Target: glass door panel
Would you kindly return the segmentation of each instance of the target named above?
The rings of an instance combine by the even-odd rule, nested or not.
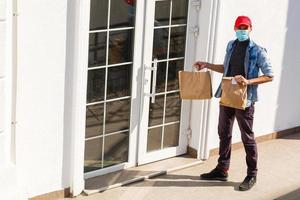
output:
[[[182,103],[179,95],[178,76],[178,71],[184,69],[186,38],[187,22],[188,0],[159,0],[147,2],[147,10],[145,38],[145,76],[144,94],[145,92],[144,104],[147,108],[144,108],[145,113],[142,118],[142,128],[148,128],[142,134],[144,135],[141,143],[145,144],[145,148],[141,150],[139,161],[141,164],[169,157],[176,156],[178,152],[185,152],[178,149],[184,149],[184,144],[181,129],[182,122],[181,118],[182,112]],[[153,47],[151,51],[149,47]],[[152,157],[150,155],[157,155]]]
[[[130,122],[132,68],[133,64],[133,42],[135,26],[134,22],[135,18],[135,5],[133,1],[115,0],[91,0],[90,9],[89,55],[88,70],[87,98],[86,105],[86,126],[85,153],[84,172],[90,172],[123,163],[128,161]]]
[[[159,148],[149,148],[148,152],[152,150],[158,150],[170,147],[174,147],[178,145],[179,135],[179,129],[181,109],[181,102],[178,89],[178,71],[183,69],[184,61],[185,47],[187,12],[187,1],[183,0],[167,0],[163,1],[155,1],[155,10],[153,46],[153,57],[157,58],[159,63],[157,64],[156,93],[152,95],[161,94],[156,99],[155,103],[149,102],[150,106],[148,128],[148,143],[160,141]],[[161,127],[155,129],[155,134],[153,134],[153,125]],[[159,59],[164,59],[164,62],[160,62]],[[155,113],[154,107],[158,107],[157,108]],[[152,137],[157,138],[152,141]],[[148,144],[146,146],[152,146],[154,145]],[[164,137],[166,133],[168,137]]]

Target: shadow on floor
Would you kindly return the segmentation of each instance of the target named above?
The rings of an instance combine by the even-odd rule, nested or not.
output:
[[[284,195],[274,199],[275,200],[299,200],[300,198],[300,188]]]
[[[156,178],[150,179],[149,179],[144,182],[139,183],[131,184],[125,187],[226,187],[226,186],[235,188],[233,189],[237,191],[238,191],[238,189],[240,182],[235,182],[229,181],[223,182],[225,181],[211,181],[201,180],[200,181],[199,176],[177,175],[167,175]]]
[[[147,171],[131,170],[127,170],[125,169],[123,170],[112,173],[110,173],[95,177],[87,179],[86,178],[85,185],[85,189],[90,190],[96,190],[100,188],[105,188],[109,186],[133,179],[141,176],[147,175],[158,172],[160,171]]]
[[[179,166],[183,166],[187,164],[191,164],[196,163],[196,164],[200,161],[188,155],[183,155],[176,157],[170,158],[163,160],[138,166],[139,167],[134,167],[98,176],[91,178],[85,179],[85,190],[94,190],[103,189],[113,185],[118,184],[124,185],[129,181],[135,179],[139,179],[143,180],[143,177],[148,176],[155,176],[155,177],[159,174],[165,174],[166,170],[170,170]]]
[[[297,134],[292,134],[285,136],[279,139],[283,139],[296,140],[300,140],[300,133],[295,133]]]

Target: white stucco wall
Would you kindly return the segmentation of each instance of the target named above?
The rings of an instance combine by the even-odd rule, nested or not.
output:
[[[12,11],[11,9],[12,5],[10,1],[0,0],[0,159],[0,174],[1,172],[1,168],[10,165],[11,155],[10,149],[11,147],[11,109],[12,105],[11,101],[12,77]]]
[[[10,112],[10,97],[9,99],[11,82],[10,57],[10,27],[11,21],[8,16],[8,3],[4,0],[0,0],[0,157],[3,159],[0,159],[0,168],[8,164],[9,160],[9,153],[10,147],[9,143],[10,139],[10,118],[9,120]]]
[[[198,13],[198,20],[192,19],[196,22],[192,26],[199,26],[199,32],[198,36],[196,40],[196,50],[192,49],[188,50],[189,57],[194,60],[190,63],[194,63],[195,60],[199,60],[208,61],[209,57],[208,53],[210,44],[210,36],[209,31],[211,24],[211,20],[212,4],[212,0],[202,0],[200,9]],[[201,141],[204,141],[203,134],[205,132],[202,128],[204,122],[202,120],[204,115],[204,106],[205,102],[201,100],[193,100],[191,104],[191,122],[190,126],[191,126],[192,133],[191,137],[189,141],[189,146],[196,150],[198,150],[201,145]],[[194,57],[190,56],[192,51],[195,51]],[[190,8],[195,10],[195,7]]]
[[[259,94],[260,100],[256,103],[255,108],[254,129],[256,136],[259,136],[277,131],[300,126],[300,94],[296,88],[299,86],[298,79],[300,72],[300,40],[298,37],[300,34],[300,28],[297,24],[299,17],[298,11],[300,8],[300,2],[296,0],[257,0],[253,1],[245,0],[220,0],[220,10],[218,19],[217,30],[215,58],[214,63],[223,63],[227,42],[235,38],[233,27],[235,18],[240,15],[247,15],[252,19],[253,27],[251,38],[258,44],[266,48],[270,57],[275,75],[275,78],[273,82],[259,86]],[[209,134],[209,149],[218,147],[218,139],[217,130],[219,107],[219,99],[213,98],[211,104],[208,136]],[[236,121],[233,132],[233,142],[240,142],[240,134]],[[221,79],[221,74],[214,73],[213,87],[215,92]]]
[[[66,42],[66,32],[67,0],[45,0],[41,1],[31,0],[18,0],[18,7],[19,12],[18,23],[18,44],[17,99],[17,109],[16,146],[16,163],[19,182],[25,193],[30,197],[54,191],[60,190],[64,188],[62,171],[63,165],[63,127],[64,105],[64,97]]]
[[[14,165],[11,161],[11,113],[12,103],[11,99],[12,95],[12,2],[5,0],[0,0],[0,189],[1,199],[12,200],[25,200],[24,196],[20,193],[17,182],[16,173],[16,169]]]

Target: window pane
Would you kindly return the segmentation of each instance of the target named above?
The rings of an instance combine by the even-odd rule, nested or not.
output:
[[[103,133],[103,121],[104,105],[102,104],[95,104],[97,105],[87,106],[86,113],[86,138],[87,138],[104,134]]]
[[[99,69],[95,70],[89,70],[88,73],[87,95],[87,103],[90,103],[104,100],[104,96],[105,80],[105,69]]]
[[[148,131],[147,142],[147,152],[148,152],[156,150],[160,150],[161,149],[162,135],[162,127],[158,127],[158,128],[149,129]]]
[[[169,61],[168,73],[168,77],[167,90],[169,91],[174,90],[178,90],[179,88],[179,80],[178,73],[179,71],[184,69],[184,60],[182,59],[183,60]]]
[[[132,66],[130,65],[124,65],[126,66],[122,66],[112,67],[108,68],[108,73],[107,92],[107,99],[120,98],[118,97],[130,96],[131,92],[131,72]]]
[[[111,102],[107,102],[106,112],[106,116],[105,133],[110,133],[118,131],[123,130],[129,129],[130,121],[130,99],[126,99],[124,100],[119,100]]]
[[[129,161],[128,160],[129,140],[129,133],[127,132],[124,133],[116,134],[108,136],[105,136],[104,145],[104,167],[106,167]]]
[[[161,59],[166,59],[167,57],[168,40],[169,30],[168,28],[162,28],[158,29],[155,29],[154,32],[153,49],[153,60],[154,58]]]
[[[155,5],[155,17],[154,26],[158,26],[169,25],[170,13],[170,1],[168,0],[166,1],[157,1]]]
[[[186,24],[187,22],[187,16],[188,4],[188,0],[173,0],[172,3],[173,3],[172,8],[172,25],[177,24]]]
[[[164,127],[164,142],[163,146],[164,148],[169,147],[174,147],[179,145],[179,135],[180,123],[178,123],[176,124],[168,125]]]
[[[100,66],[102,66],[106,64],[106,56],[107,36],[106,32],[104,33],[91,33],[89,36],[89,67]]]
[[[171,122],[179,121],[180,120],[181,108],[181,100],[179,96],[179,92],[175,92],[177,93],[173,93],[167,94],[166,101],[166,106],[165,121],[166,123]]]
[[[186,31],[186,27],[175,27],[171,28],[170,48],[170,53],[169,57],[171,58],[178,57],[184,57],[185,53],[185,49]]]
[[[93,170],[101,169],[102,167],[102,147],[103,139],[101,138],[98,138],[94,139],[85,141],[85,155],[84,168],[84,172],[95,171]]]
[[[134,26],[135,12],[135,0],[111,0],[111,8],[110,23],[110,27],[113,28],[128,27],[132,27]]]
[[[90,9],[90,30],[94,30],[107,29],[107,25],[108,9],[108,0],[91,0]]]
[[[133,30],[125,30],[123,31],[112,31],[110,32],[109,47],[109,52],[108,63],[110,64],[114,64],[126,62],[131,62],[132,60],[133,44],[134,38],[134,34]]]
[[[163,119],[164,103],[164,95],[159,95],[155,97],[155,103],[153,103],[149,102],[150,106],[149,111],[149,126],[159,125],[163,123]]]

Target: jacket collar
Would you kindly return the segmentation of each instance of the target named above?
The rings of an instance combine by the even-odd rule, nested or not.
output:
[[[253,40],[250,39],[249,45],[248,48],[250,49],[254,47],[256,45]]]

